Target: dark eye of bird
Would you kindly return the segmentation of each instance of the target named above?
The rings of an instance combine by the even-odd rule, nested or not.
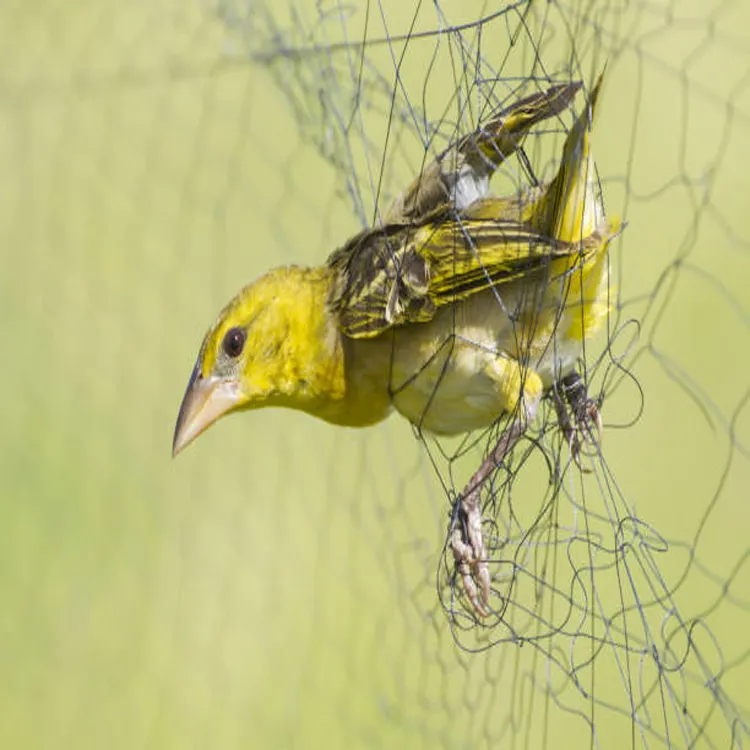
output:
[[[225,353],[230,357],[234,358],[240,355],[244,346],[246,335],[244,329],[235,327],[229,330],[225,335],[223,341],[223,348]]]

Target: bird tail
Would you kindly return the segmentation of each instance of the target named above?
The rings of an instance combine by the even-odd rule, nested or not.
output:
[[[600,90],[605,71],[602,71],[590,93],[586,104],[567,136],[564,146],[560,166],[556,175],[532,208],[531,223],[540,233],[567,242],[580,242],[599,229],[604,219],[604,209],[600,196],[595,166],[590,145],[590,136],[593,125]]]

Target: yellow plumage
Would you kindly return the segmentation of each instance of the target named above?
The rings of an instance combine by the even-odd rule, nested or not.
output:
[[[196,379],[212,379],[236,400],[230,410],[277,406],[297,408],[339,425],[370,425],[383,419],[393,407],[422,428],[443,434],[459,433],[488,425],[524,400],[531,414],[542,392],[574,366],[582,341],[596,331],[606,310],[606,247],[618,225],[606,222],[597,193],[588,137],[599,91],[599,81],[565,142],[560,170],[551,184],[508,199],[481,195],[460,211],[446,198],[449,186],[462,195],[479,194],[482,182],[535,123],[560,111],[580,86],[561,86],[523,100],[472,139],[466,138],[426,169],[440,185],[431,187],[426,175],[416,180],[386,213],[392,223],[358,234],[318,268],[277,268],[246,287],[222,312],[205,339],[196,367]],[[243,338],[242,351],[232,358],[221,346],[228,331],[236,329]],[[175,448],[185,445],[184,417],[175,436]],[[445,163],[454,165],[446,178]]]
[[[533,420],[542,393],[572,371],[584,341],[598,330],[607,311],[607,246],[620,225],[606,220],[598,194],[589,137],[601,81],[601,76],[565,141],[559,171],[551,183],[505,198],[489,195],[489,180],[497,166],[518,147],[531,126],[565,109],[581,85],[557,86],[522,100],[487,125],[450,148],[425,169],[383,215],[383,224],[353,237],[318,268],[277,267],[243,289],[220,314],[204,339],[178,418],[173,447],[178,452],[218,418],[233,411],[271,406],[296,408],[340,426],[366,426],[383,420],[394,408],[418,427],[441,434],[456,434],[487,426],[504,414],[518,410],[523,420]],[[483,547],[474,536],[468,559],[476,566]],[[481,602],[473,595],[474,608],[483,613]],[[472,587],[464,569],[467,592]],[[486,601],[488,578],[482,583]]]

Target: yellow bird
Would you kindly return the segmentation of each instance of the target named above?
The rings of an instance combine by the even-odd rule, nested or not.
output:
[[[597,192],[588,138],[601,80],[601,76],[565,142],[560,168],[553,182],[504,199],[489,195],[489,180],[497,166],[518,148],[531,127],[568,107],[581,84],[559,85],[521,100],[486,126],[455,144],[425,169],[384,214],[383,224],[356,235],[318,267],[280,266],[243,288],[223,309],[203,340],[178,416],[172,451],[178,453],[220,417],[232,412],[271,406],[295,408],[339,426],[358,427],[379,423],[394,409],[421,429],[448,436],[486,427],[505,414],[517,414],[518,434],[534,417],[542,394],[573,371],[584,341],[600,328],[608,308],[606,250],[619,225],[606,221]],[[477,614],[486,615],[490,587],[477,487],[466,488],[460,509],[461,522],[451,526],[451,544],[467,595]]]

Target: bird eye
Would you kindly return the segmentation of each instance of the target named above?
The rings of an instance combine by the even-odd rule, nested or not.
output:
[[[225,353],[230,357],[234,358],[238,357],[241,353],[245,344],[246,334],[242,328],[232,328],[225,334],[222,345]]]

